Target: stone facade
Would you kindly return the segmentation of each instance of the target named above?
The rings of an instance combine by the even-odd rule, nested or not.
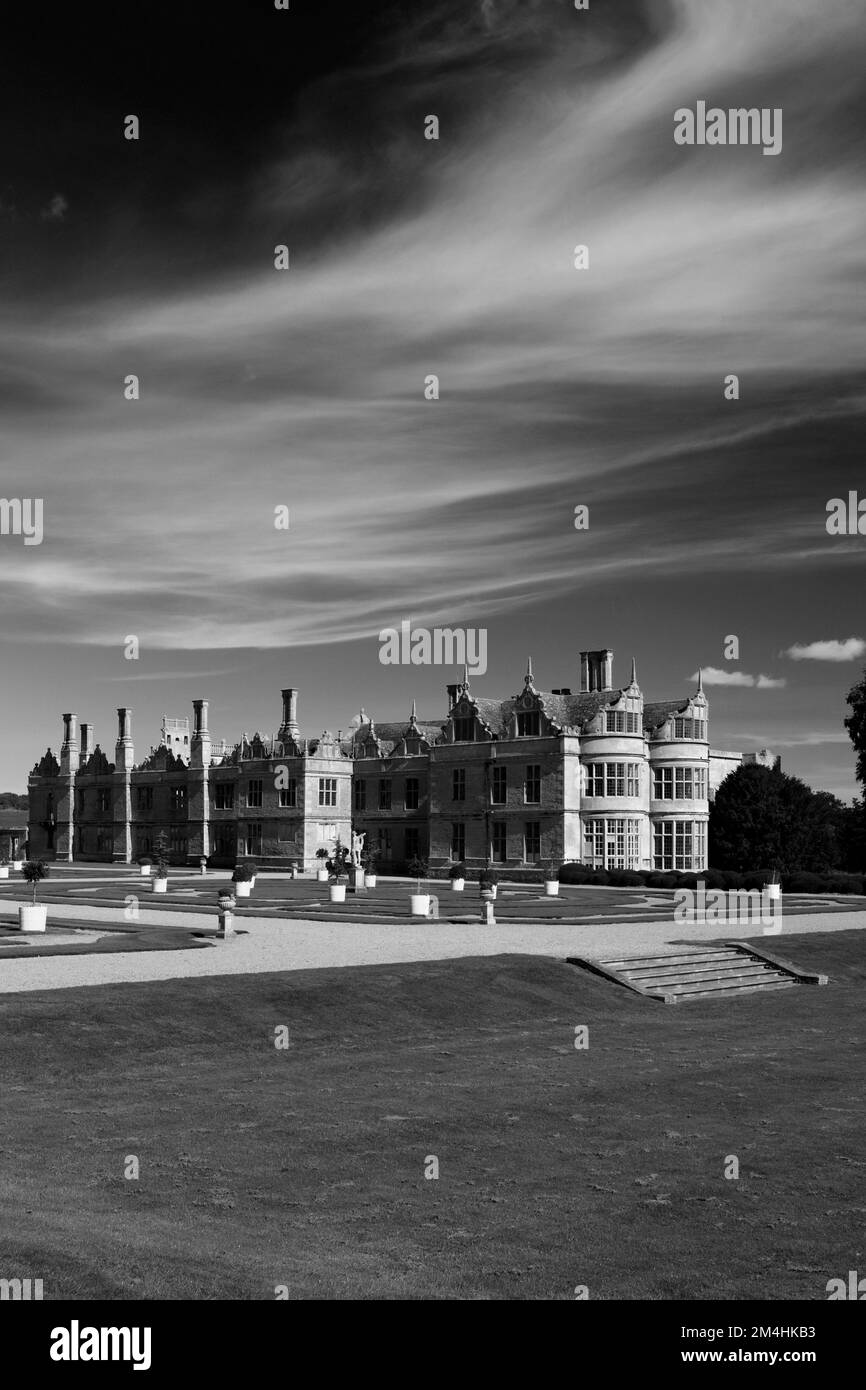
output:
[[[738,761],[772,759],[772,755],[711,754],[708,739],[708,703],[701,686],[687,699],[645,703],[634,669],[626,687],[612,688],[612,651],[581,652],[581,692],[537,690],[530,663],[519,694],[504,701],[475,696],[468,680],[449,686],[445,721],[419,721],[414,710],[406,723],[377,725],[362,710],[349,733],[302,739],[297,721],[297,689],[283,690],[283,721],[274,737],[246,736],[232,746],[210,739],[207,700],[193,700],[193,721],[163,718],[162,743],[136,764],[129,708],[119,708],[114,763],[93,742],[93,727],[66,713],[59,760],[48,750],[30,776],[30,853],[47,858],[128,862],[155,849],[157,835],[164,834],[173,863],[230,865],[241,859],[315,867],[317,851],[361,832],[383,868],[400,866],[416,855],[440,869],[458,861],[477,868],[490,860],[504,868],[541,870],[552,862],[575,861],[606,868],[704,869],[710,795]]]

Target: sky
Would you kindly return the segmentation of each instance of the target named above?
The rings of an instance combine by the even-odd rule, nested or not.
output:
[[[581,649],[613,648],[615,682],[627,683],[632,655],[646,699],[685,698],[704,667],[713,748],[778,752],[785,769],[848,800],[856,792],[844,697],[866,665],[862,535],[828,535],[827,502],[862,486],[864,387],[864,13],[862,0],[619,0],[577,12],[569,0],[440,0],[359,7],[293,0],[288,13],[259,2],[227,16],[202,8],[132,7],[103,21],[49,7],[11,27],[0,60],[4,139],[0,159],[0,497],[43,499],[42,544],[0,535],[0,789],[22,791],[35,758],[60,742],[62,712],[76,711],[112,756],[118,705],[131,706],[137,753],[157,742],[162,715],[188,716],[193,698],[209,699],[212,734],[229,739],[279,726],[282,686],[298,686],[302,732],[347,729],[360,706],[384,723],[409,712],[444,721],[453,667],[382,665],[379,632],[402,623],[487,630],[487,672],[472,679],[473,694],[504,697],[519,691],[530,654],[539,688],[578,687]],[[674,112],[697,104],[782,109],[783,147],[676,145]],[[139,116],[139,140],[123,139],[126,115]],[[127,375],[139,376],[140,399],[124,399]],[[739,376],[739,400],[725,399],[725,376]],[[276,245],[289,247],[289,270],[274,268]],[[575,506],[589,507],[589,528],[574,529]],[[439,377],[439,400],[425,400],[425,379]],[[438,116],[439,140],[424,139],[427,116]],[[588,246],[588,269],[575,269],[575,246]]]

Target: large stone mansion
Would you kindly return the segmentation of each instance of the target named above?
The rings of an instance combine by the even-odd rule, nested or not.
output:
[[[275,736],[245,735],[233,746],[215,743],[208,728],[208,701],[193,700],[193,720],[164,718],[160,745],[136,762],[129,708],[120,708],[113,763],[93,740],[93,726],[65,713],[59,761],[49,748],[29,777],[29,853],[46,859],[127,862],[153,851],[158,834],[165,834],[172,863],[231,865],[247,856],[261,864],[315,866],[317,850],[361,832],[384,865],[400,866],[417,854],[437,869],[459,861],[476,868],[488,860],[515,869],[573,860],[600,867],[700,870],[706,867],[709,803],[721,779],[744,760],[773,764],[772,755],[710,751],[707,702],[700,679],[693,695],[677,700],[645,702],[633,665],[627,686],[613,687],[612,651],[581,652],[581,690],[538,691],[530,662],[519,694],[503,700],[475,695],[468,679],[449,686],[445,720],[417,719],[379,725],[362,710],[349,731],[303,739],[297,719],[297,689],[283,690],[282,722]]]

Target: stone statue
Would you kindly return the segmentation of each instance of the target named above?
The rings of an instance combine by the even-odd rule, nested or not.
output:
[[[357,868],[361,868],[361,855],[366,835],[365,833],[356,834],[352,832],[352,848],[351,853],[353,866]]]

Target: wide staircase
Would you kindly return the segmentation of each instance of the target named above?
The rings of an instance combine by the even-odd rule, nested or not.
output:
[[[643,995],[669,1004],[691,999],[718,998],[748,993],[778,991],[806,984],[827,984],[827,977],[799,971],[795,967],[755,951],[744,945],[726,943],[675,954],[656,954],[617,959],[596,960],[569,958],[570,962],[602,975]]]

